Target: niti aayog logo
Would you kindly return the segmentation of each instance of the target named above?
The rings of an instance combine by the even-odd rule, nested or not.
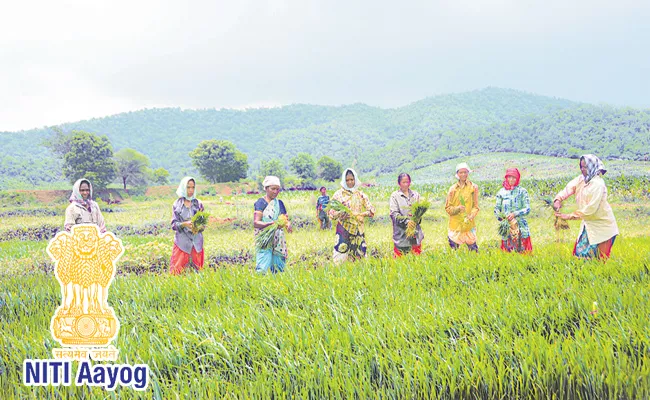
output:
[[[72,227],[70,232],[60,232],[48,243],[47,252],[55,264],[54,273],[61,287],[62,302],[51,319],[50,329],[53,337],[64,347],[52,349],[54,360],[25,360],[23,367],[23,383],[28,386],[67,385],[72,383],[72,361],[80,361],[74,381],[76,385],[102,386],[109,390],[114,390],[118,383],[122,386],[131,386],[137,390],[144,390],[148,384],[149,370],[147,365],[92,364],[90,360],[95,361],[116,361],[119,351],[110,344],[117,336],[119,329],[119,322],[112,307],[108,303],[108,292],[116,271],[116,263],[125,251],[122,242],[111,232],[101,233],[95,224],[80,224]]]

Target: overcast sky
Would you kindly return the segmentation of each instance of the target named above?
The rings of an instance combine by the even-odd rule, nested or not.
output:
[[[586,102],[650,107],[650,0],[391,0],[345,0],[202,1],[134,0],[32,1],[3,1],[0,7],[0,131],[22,130],[152,107],[215,108],[241,108],[303,103],[336,105],[360,102],[383,107],[401,106],[432,95],[499,86]]]

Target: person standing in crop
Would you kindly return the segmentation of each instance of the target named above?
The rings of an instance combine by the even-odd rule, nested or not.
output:
[[[359,189],[361,185],[356,172],[352,169],[348,167],[343,173],[340,184],[342,188],[335,192],[333,199],[348,207],[351,213],[337,211],[330,209],[328,212],[331,218],[338,220],[336,227],[336,236],[333,254],[333,261],[337,264],[349,260],[355,260],[366,256],[367,247],[365,242],[364,219],[368,217],[372,218],[375,213],[375,208],[370,202],[368,196]]]
[[[106,232],[105,223],[104,219],[97,203],[91,199],[93,194],[92,186],[89,180],[85,179],[79,179],[73,184],[72,193],[69,199],[70,204],[66,208],[65,214],[64,229],[70,233],[72,225],[87,223],[91,223],[97,225],[102,233]]]
[[[505,216],[509,223],[510,227],[506,236],[502,236],[501,249],[508,252],[514,251],[522,253],[525,252],[532,252],[532,243],[530,237],[530,230],[525,216],[530,213],[530,205],[529,196],[527,190],[519,186],[520,180],[520,173],[517,168],[509,168],[506,172],[502,186],[496,196],[496,203],[494,211],[495,215],[499,221]]]
[[[279,178],[275,176],[266,176],[263,181],[263,185],[265,192],[265,196],[258,199],[254,205],[254,232],[255,236],[259,235],[261,231],[270,226],[279,219],[281,215],[287,216],[286,208],[283,202],[277,198],[281,188],[281,183]],[[283,272],[286,264],[286,260],[288,253],[284,230],[278,228],[274,235],[271,249],[257,249],[256,256],[256,272],[261,273],[265,273],[270,270],[272,273]],[[290,234],[292,231],[291,224],[288,220],[286,229]]]
[[[563,201],[575,194],[578,209],[570,214],[555,212],[556,216],[564,220],[581,220],[580,233],[574,246],[573,254],[580,258],[597,258],[606,261],[610,256],[615,239],[619,232],[616,220],[607,199],[608,190],[602,177],[606,172],[604,165],[600,159],[594,155],[590,154],[581,157],[579,163],[581,174],[568,183],[566,187],[555,196],[554,203],[555,210],[560,210]]]
[[[478,252],[475,219],[479,211],[478,192],[478,186],[470,181],[468,177],[471,171],[466,163],[461,163],[456,166],[456,177],[458,181],[450,187],[446,199],[445,210],[450,217],[448,228],[448,238],[449,244],[452,249],[458,249],[460,245],[465,244],[472,251]]]
[[[320,189],[321,196],[318,197],[316,205],[317,218],[318,218],[320,222],[320,226],[321,230],[331,229],[331,221],[328,214],[325,210],[328,204],[330,199],[327,195],[327,190],[323,185]]]
[[[415,225],[415,221],[408,219],[402,219],[397,217],[411,217],[411,205],[421,199],[419,193],[410,189],[411,181],[410,175],[406,173],[401,173],[398,177],[398,181],[399,189],[391,194],[389,202],[389,211],[393,227],[394,257],[401,257],[403,254],[411,252],[417,255],[421,255],[421,246],[424,235],[420,226],[415,226],[415,235],[409,238],[406,233],[409,224]]]
[[[193,233],[193,228],[192,217],[200,211],[204,211],[204,207],[201,201],[194,196],[196,189],[195,179],[191,177],[183,177],[176,192],[178,199],[173,203],[172,210],[172,214],[171,227],[175,232],[174,244],[170,262],[170,273],[173,275],[179,275],[192,263],[197,270],[203,269],[204,261],[203,236],[201,232]]]

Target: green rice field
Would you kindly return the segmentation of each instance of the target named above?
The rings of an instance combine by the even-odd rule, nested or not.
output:
[[[259,195],[199,195],[213,219],[204,233],[206,269],[173,278],[167,273],[174,235],[169,226],[173,196],[130,198],[117,205],[102,205],[108,228],[121,238],[126,248],[108,297],[121,325],[115,345],[120,351],[118,363],[150,365],[151,380],[145,392],[119,387],[113,392],[97,387],[24,387],[21,380],[23,359],[51,358],[51,349],[59,346],[49,333],[50,318],[61,301],[61,293],[45,250],[48,238],[62,226],[64,203],[49,205],[33,203],[1,207],[0,261],[0,398],[121,398],[185,399],[190,398],[352,398],[485,399],[524,398],[573,399],[641,399],[650,397],[650,201],[647,178],[620,178],[606,180],[620,231],[608,263],[578,260],[570,255],[580,222],[570,220],[571,230],[556,234],[549,210],[544,209],[538,195],[555,193],[566,181],[521,181],[531,194],[530,228],[534,251],[532,255],[501,253],[493,209],[498,181],[479,182],[482,194],[477,221],[480,253],[452,252],[447,245],[444,197],[448,184],[413,186],[433,203],[422,224],[425,235],[422,255],[393,259],[388,199],[394,188],[385,186],[364,189],[377,208],[377,215],[366,227],[369,257],[363,261],[335,266],[330,261],[335,232],[316,229],[315,192],[281,192],[295,229],[287,238],[290,253],[286,273],[265,276],[254,273],[253,204]],[[569,200],[567,211],[576,205]]]

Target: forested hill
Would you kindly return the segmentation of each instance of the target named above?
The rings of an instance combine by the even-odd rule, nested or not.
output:
[[[360,171],[377,173],[416,168],[455,157],[494,151],[508,151],[561,156],[576,156],[585,152],[598,154],[605,158],[647,159],[650,146],[650,110],[588,105],[506,89],[488,88],[477,91],[432,97],[396,109],[383,109],[360,104],[337,107],[309,105],[294,105],[271,109],[233,110],[182,110],[178,108],[152,109],[61,125],[64,131],[83,130],[108,136],[116,150],[126,147],[134,148],[150,157],[154,168],[163,167],[169,170],[174,178],[186,173],[194,173],[188,153],[204,139],[223,139],[233,141],[239,149],[248,154],[250,164],[254,169],[262,159],[280,158],[286,161],[300,151],[308,152],[317,157],[328,155],[348,165],[354,162]],[[3,150],[0,160],[0,187],[9,187],[18,180],[39,184],[60,179],[60,166],[40,143],[52,133],[47,128],[17,133],[0,133]]]

